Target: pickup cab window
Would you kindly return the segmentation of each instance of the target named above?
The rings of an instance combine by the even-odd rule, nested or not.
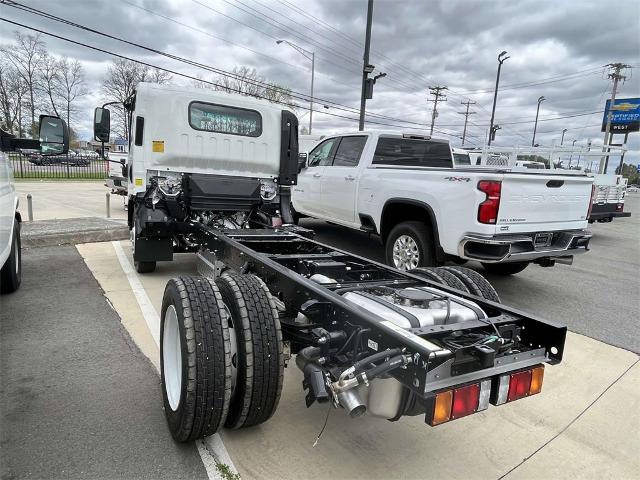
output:
[[[376,149],[372,163],[376,165],[425,167],[452,168],[452,156],[449,144],[444,142],[393,137],[380,137]]]
[[[333,138],[324,141],[318,145],[310,152],[309,157],[309,167],[322,166],[326,166],[332,164],[335,151],[335,147],[337,144],[339,139]]]
[[[358,164],[367,139],[367,136],[348,136],[342,138],[337,148],[333,162],[333,166],[337,166],[356,167]]]

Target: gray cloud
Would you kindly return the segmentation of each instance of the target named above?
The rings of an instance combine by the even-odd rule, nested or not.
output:
[[[472,142],[483,143],[489,120],[499,51],[508,50],[511,58],[504,64],[496,118],[503,127],[497,137],[497,145],[527,144],[531,141],[533,123],[510,123],[534,119],[537,96],[548,97],[542,108],[537,140],[545,145],[559,139],[563,128],[569,129],[565,138],[583,143],[589,138],[601,141],[600,125],[602,113],[549,122],[544,119],[565,115],[602,110],[611,83],[602,72],[590,71],[567,79],[517,89],[510,86],[591,69],[619,60],[640,67],[640,41],[638,35],[640,2],[618,2],[613,16],[607,3],[596,0],[576,0],[569,2],[530,0],[494,1],[448,0],[375,1],[371,62],[388,75],[377,83],[374,98],[366,107],[370,112],[429,125],[431,103],[427,103],[428,85],[441,84],[449,87],[448,101],[440,106],[435,128],[453,135],[461,135],[463,119],[461,102],[469,98],[478,102],[469,127]],[[257,0],[114,0],[107,2],[81,0],[49,1],[24,0],[25,4],[129,40],[227,70],[239,65],[255,67],[261,75],[306,94],[309,88],[309,61],[288,47],[275,45],[275,38],[284,38],[316,52],[316,97],[355,107],[359,106],[361,64],[367,1]],[[2,6],[5,17],[185,73],[212,78],[213,74],[131,47]],[[100,84],[110,60],[109,56],[45,37],[51,53],[79,58],[85,66],[91,95],[83,100],[83,134],[88,137],[91,108],[100,100]],[[318,101],[321,112],[313,116],[316,133],[357,129],[357,123],[322,113],[332,113],[356,118],[358,114],[323,109]],[[620,87],[621,97],[640,96],[640,84],[635,76]],[[640,162],[640,134],[630,135],[630,160]],[[3,24],[0,42],[9,42],[12,28]],[[398,123],[394,121],[370,117],[371,122]],[[254,51],[231,45],[219,37]],[[370,128],[390,128],[369,123]],[[176,82],[190,83],[175,77]],[[323,21],[335,29],[325,28]]]

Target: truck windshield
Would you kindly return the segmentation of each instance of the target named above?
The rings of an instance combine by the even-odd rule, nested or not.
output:
[[[452,167],[452,154],[448,143],[425,140],[412,139],[393,137],[380,137],[376,149],[373,160],[373,164],[379,165],[400,166],[427,167],[448,168]]]
[[[457,153],[453,154],[454,158],[454,162],[456,166],[465,165],[471,165],[471,162],[469,154]]]

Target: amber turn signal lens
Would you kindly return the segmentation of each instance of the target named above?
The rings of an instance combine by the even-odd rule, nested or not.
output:
[[[433,426],[441,424],[446,422],[450,419],[452,404],[453,395],[453,391],[449,390],[436,394],[436,398],[435,403],[433,416],[431,424]]]
[[[529,391],[529,395],[540,393],[542,388],[544,373],[544,366],[540,366],[531,370],[531,382]]]

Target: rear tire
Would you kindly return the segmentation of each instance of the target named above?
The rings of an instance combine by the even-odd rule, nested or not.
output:
[[[282,390],[284,362],[282,334],[277,309],[265,284],[256,276],[249,274],[242,275],[234,272],[226,272],[215,281],[222,296],[223,301],[229,312],[235,333],[237,348],[236,362],[237,372],[234,389],[225,426],[234,429],[253,426],[267,421],[273,414],[277,408]]]
[[[408,271],[418,267],[433,266],[437,265],[435,254],[434,244],[431,232],[425,223],[417,221],[408,221],[406,222],[401,222],[392,229],[387,238],[385,244],[385,255],[387,264],[400,270]]]
[[[512,262],[508,263],[482,263],[483,268],[488,272],[492,274],[499,275],[503,275],[503,276],[516,274],[524,270],[529,264],[529,262]]]
[[[409,273],[413,273],[441,284],[461,291],[465,293],[470,293],[469,289],[465,285],[457,276],[447,271],[442,269],[442,267],[423,267],[411,270]]]
[[[12,237],[12,243],[10,253],[5,263],[0,271],[0,292],[2,294],[15,292],[19,287],[21,283],[22,266],[21,261],[21,237],[20,239],[21,224],[16,219],[14,222]]]
[[[162,304],[160,333],[161,375],[164,409],[169,429],[174,439],[179,442],[189,442],[215,433],[225,423],[231,396],[231,352],[228,320],[218,288],[205,277],[185,276],[169,280],[166,286]]]
[[[465,285],[468,289],[470,293],[500,304],[500,299],[497,292],[487,279],[477,272],[469,268],[457,266],[449,266],[447,267],[441,267],[441,269],[446,270],[457,276]]]

